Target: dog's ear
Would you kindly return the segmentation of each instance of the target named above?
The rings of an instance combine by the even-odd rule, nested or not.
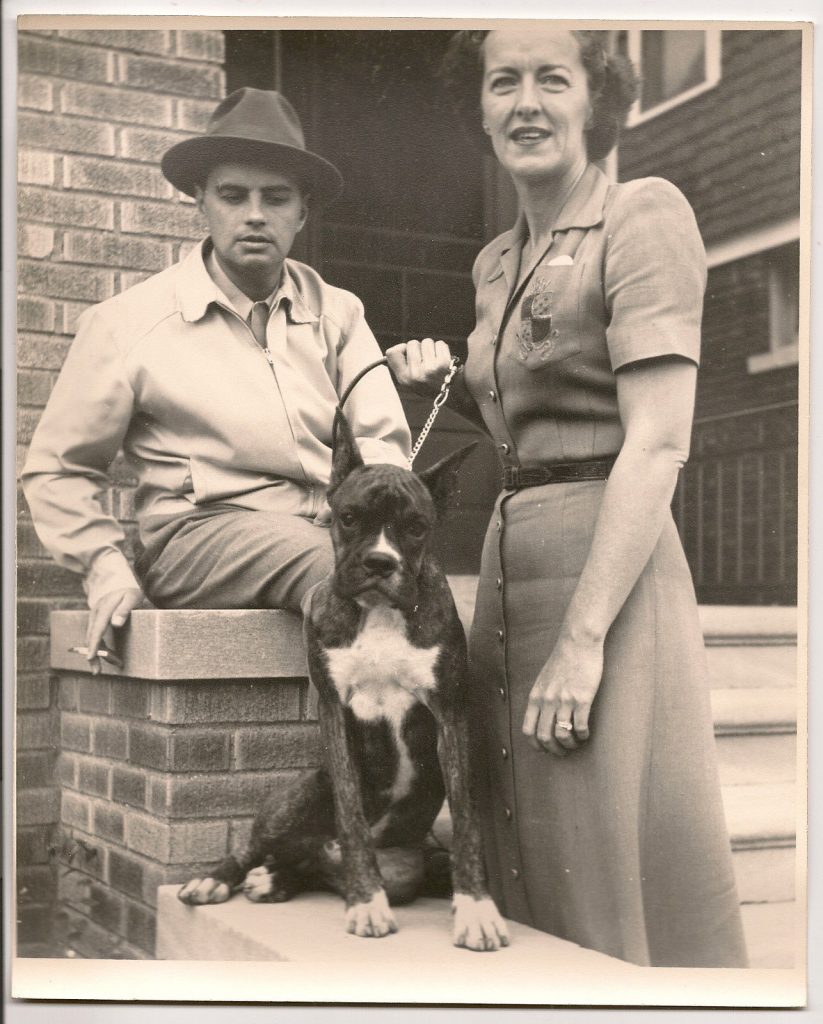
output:
[[[432,497],[438,517],[444,515],[448,508],[450,500],[456,488],[459,469],[466,458],[479,443],[475,441],[452,453],[417,475],[425,483]]]
[[[331,474],[329,488],[329,493],[339,486],[346,477],[356,468],[363,466],[364,464],[348,421],[342,411],[338,408],[335,414],[333,426],[333,449]]]

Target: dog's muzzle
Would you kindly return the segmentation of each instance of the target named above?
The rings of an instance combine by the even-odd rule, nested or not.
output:
[[[377,577],[386,578],[390,576],[400,568],[400,561],[394,556],[389,553],[378,551],[370,551],[363,559],[363,565],[369,574]]]

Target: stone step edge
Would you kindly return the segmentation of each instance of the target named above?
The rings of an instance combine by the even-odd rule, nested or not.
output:
[[[796,838],[792,836],[781,837],[777,836],[751,837],[745,836],[741,837],[731,837],[732,852],[736,852],[775,849],[796,849]]]
[[[796,642],[798,627],[798,610],[796,606],[758,606],[704,605],[698,607],[701,624],[707,642],[721,639],[726,642],[736,639],[750,640],[783,638],[788,643]]]
[[[731,844],[734,850],[764,849],[795,845],[796,841],[797,814],[792,812],[796,807],[796,801],[803,796],[801,788],[796,782],[788,783],[751,783],[721,786],[721,792]]]
[[[725,724],[716,722],[714,730],[716,738],[729,737],[752,737],[778,735],[796,735],[796,722],[765,724],[756,722],[736,724]]]
[[[794,734],[797,728],[798,702],[796,690],[789,688],[751,688],[717,687],[710,691],[713,721],[716,735]]]
[[[743,634],[713,635],[704,633],[704,645],[708,648],[742,647],[746,648],[767,647],[797,647],[797,642],[796,634],[774,634],[766,636],[749,635]]]
[[[158,888],[158,959],[215,959],[227,937],[234,947],[248,947],[238,959],[266,959],[315,963],[321,971],[323,963],[348,964],[351,970],[362,974],[365,968],[377,977],[382,967],[392,962],[404,964],[412,979],[416,969],[430,970],[435,962],[458,975],[471,970],[533,971],[537,965],[555,964],[562,971],[603,971],[612,967],[631,974],[638,968],[513,921],[508,923],[512,943],[507,950],[496,953],[487,965],[474,953],[451,945],[451,911],[448,899],[421,898],[394,909],[400,931],[382,941],[360,939],[345,932],[342,899],[329,893],[305,892],[287,902],[275,904],[253,903],[238,895],[219,905],[189,907],[176,900],[177,886],[163,885]]]

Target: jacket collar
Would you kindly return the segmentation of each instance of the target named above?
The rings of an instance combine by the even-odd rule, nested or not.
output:
[[[552,231],[553,239],[556,233],[576,228],[584,229],[593,227],[602,222],[604,205],[609,184],[608,177],[595,165],[590,162],[562,208]],[[520,261],[520,253],[528,235],[528,229],[525,217],[521,210],[512,229],[499,237],[499,265],[495,266],[487,280],[492,281],[503,273],[511,286],[517,274]]]
[[[243,317],[241,307],[251,309],[252,302],[235,288],[227,288],[233,295],[227,294],[210,275],[205,263],[212,246],[209,238],[194,247],[180,263],[177,287],[178,302],[183,321],[196,322],[205,315],[210,305],[230,306]],[[308,305],[300,290],[299,281],[295,276],[288,259],[284,263],[280,287],[269,298],[268,303],[273,309],[280,302],[284,303],[289,320],[294,323],[306,323],[315,322],[320,318]]]

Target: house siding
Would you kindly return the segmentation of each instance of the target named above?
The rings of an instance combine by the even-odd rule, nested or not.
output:
[[[704,307],[702,361],[698,385],[691,462],[682,475],[674,507],[700,600],[707,603],[793,603],[796,599],[797,555],[797,458],[798,370],[795,364],[752,375],[748,368],[748,357],[769,351],[769,253],[762,249],[710,268]],[[721,79],[715,87],[624,132],[619,147],[619,176],[622,181],[653,174],[668,179],[680,188],[693,206],[706,247],[710,249],[800,219],[801,32],[793,30],[759,31],[722,31]]]

